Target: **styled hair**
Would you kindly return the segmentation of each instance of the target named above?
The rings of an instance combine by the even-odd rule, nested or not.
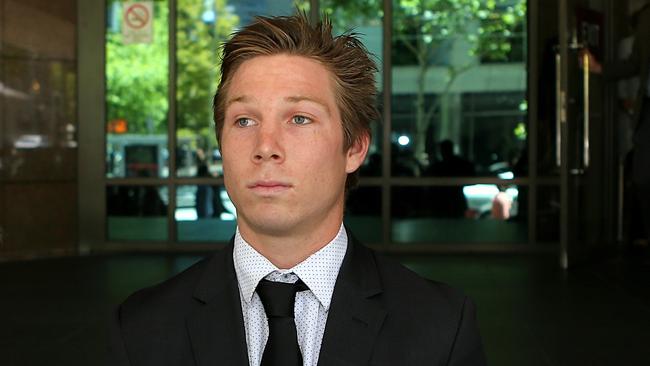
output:
[[[336,102],[340,113],[344,139],[343,147],[345,152],[364,136],[371,138],[371,122],[379,118],[376,102],[377,91],[375,81],[375,74],[378,70],[368,51],[359,39],[358,34],[350,32],[334,37],[331,22],[327,17],[315,24],[311,24],[303,11],[291,16],[265,17],[256,17],[252,23],[237,31],[223,46],[223,53],[221,67],[221,81],[213,100],[213,109],[216,134],[219,143],[224,122],[226,101],[230,82],[237,69],[246,61],[258,56],[268,56],[282,54],[300,56],[317,61],[330,71],[332,77]],[[346,190],[358,184],[358,172],[347,174]]]

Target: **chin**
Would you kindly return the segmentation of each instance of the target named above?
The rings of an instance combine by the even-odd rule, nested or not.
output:
[[[285,236],[289,233],[295,232],[296,224],[285,220],[280,221],[280,220],[255,220],[247,222],[249,229],[258,234],[262,234],[268,236]]]
[[[284,212],[268,212],[262,213],[258,212],[254,212],[253,215],[248,215],[244,214],[239,216],[238,220],[238,224],[243,224],[249,228],[252,231],[256,233],[275,236],[282,235],[288,232],[292,232],[298,223],[291,215]]]

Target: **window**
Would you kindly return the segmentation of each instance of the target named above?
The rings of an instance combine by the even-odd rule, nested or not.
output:
[[[106,11],[106,207],[107,237],[109,241],[156,241],[166,243],[212,243],[228,241],[235,228],[236,212],[223,186],[221,159],[212,120],[212,99],[219,81],[220,44],[235,30],[247,23],[256,15],[280,15],[300,11],[329,14],[336,34],[354,30],[377,60],[381,121],[373,126],[373,142],[361,172],[361,186],[348,196],[344,222],[365,243],[390,245],[450,243],[527,242],[528,150],[527,137],[526,0],[370,1],[311,0],[291,1],[155,0],[151,11],[152,37],[145,43],[125,43],[122,25],[126,3],[116,0],[108,0]]]

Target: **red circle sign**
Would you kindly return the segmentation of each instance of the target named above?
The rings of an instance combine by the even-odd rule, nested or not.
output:
[[[124,19],[127,25],[132,28],[137,29],[143,28],[148,23],[150,19],[150,15],[148,9],[144,6],[140,4],[134,4],[127,9],[124,15]]]

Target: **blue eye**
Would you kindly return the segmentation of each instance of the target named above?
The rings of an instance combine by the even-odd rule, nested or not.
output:
[[[313,121],[309,118],[304,116],[298,115],[292,117],[292,122],[299,125],[303,125],[311,123]]]
[[[248,118],[240,118],[236,120],[236,123],[238,127],[248,127],[253,125],[254,123],[252,119]]]

